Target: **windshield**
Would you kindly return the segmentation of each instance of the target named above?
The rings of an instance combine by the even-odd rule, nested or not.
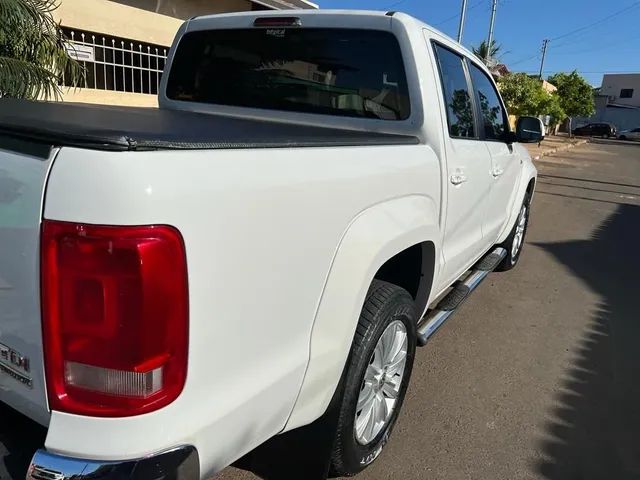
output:
[[[399,45],[394,35],[383,31],[335,29],[272,29],[254,28],[248,29],[201,31],[188,33],[181,39],[174,57],[167,86],[167,97],[171,99],[224,105],[392,120],[408,119],[410,107],[405,74]]]

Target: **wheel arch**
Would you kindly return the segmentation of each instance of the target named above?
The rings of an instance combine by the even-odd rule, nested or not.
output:
[[[426,307],[434,278],[437,274],[436,256],[439,248],[438,204],[429,196],[413,195],[388,201],[369,208],[356,217],[343,236],[337,250],[320,299],[310,338],[309,362],[299,394],[286,427],[285,431],[309,424],[320,417],[326,410],[338,385],[351,348],[354,334],[366,294],[372,281],[376,278],[388,281],[392,277],[413,289],[419,312]],[[398,274],[399,269],[420,254],[420,268],[412,270],[405,275]]]
[[[531,202],[534,194],[537,177],[537,170],[532,162],[529,158],[523,161],[523,170],[518,184],[514,202],[512,206],[510,215],[496,243],[497,244],[502,243],[508,236],[515,222],[521,206],[525,198],[528,194],[529,202]]]
[[[387,260],[378,270],[374,276],[374,279],[385,281],[401,287],[408,291],[414,299],[417,313],[421,314],[425,311],[429,302],[429,298],[433,284],[433,280],[435,269],[435,246],[433,241],[424,241],[408,247]]]

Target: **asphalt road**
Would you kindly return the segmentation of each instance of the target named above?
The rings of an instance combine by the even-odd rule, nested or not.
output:
[[[545,479],[549,480],[640,479],[640,312],[636,303],[640,290],[637,280],[640,269],[640,145],[590,144],[537,162],[540,174],[527,241],[518,268],[509,273],[493,274],[418,354],[407,399],[390,443],[373,466],[356,478],[364,480],[401,479]],[[22,479],[31,452],[42,443],[45,432],[17,414],[0,407],[0,478]],[[231,466],[214,480],[247,480],[257,478],[253,474]],[[306,479],[304,472],[297,471],[287,478]],[[286,457],[270,461],[286,462]]]

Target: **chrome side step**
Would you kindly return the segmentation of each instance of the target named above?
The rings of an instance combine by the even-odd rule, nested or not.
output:
[[[418,346],[424,346],[428,340],[438,329],[457,309],[480,284],[498,265],[507,255],[506,249],[498,247],[482,258],[470,271],[468,275],[463,281],[459,281],[454,284],[452,290],[439,302],[435,308],[428,311],[418,324],[417,331]]]

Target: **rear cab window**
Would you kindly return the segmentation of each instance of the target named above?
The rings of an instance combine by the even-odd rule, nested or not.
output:
[[[464,58],[445,47],[438,44],[434,44],[442,85],[447,114],[448,127],[450,136],[456,138],[476,138],[474,113],[464,65]]]
[[[168,79],[166,93],[168,99],[231,106],[389,120],[406,120],[410,114],[410,104],[406,77],[399,43],[391,32],[372,30],[320,28],[253,28],[198,31],[185,34],[178,45]]]

